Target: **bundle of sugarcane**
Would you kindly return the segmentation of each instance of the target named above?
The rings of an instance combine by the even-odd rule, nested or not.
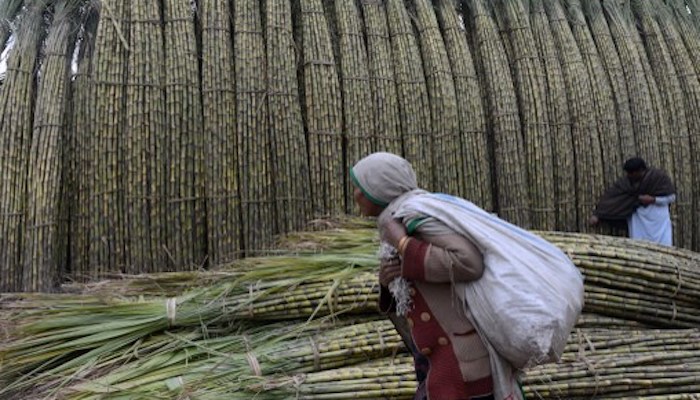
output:
[[[633,128],[634,128],[637,156],[641,156],[649,161],[655,162],[660,159],[658,152],[658,145],[654,131],[655,121],[655,112],[647,79],[639,79],[645,74],[640,57],[639,50],[631,36],[633,27],[628,24],[617,1],[602,0],[605,15],[622,64],[623,71],[628,89]]]
[[[661,395],[676,395],[698,393],[700,361],[694,354],[700,346],[696,343],[700,335],[697,330],[653,331],[621,331],[579,330],[571,336],[560,362],[538,366],[523,372],[522,381],[525,396],[547,399],[573,399],[603,396],[610,398]],[[392,398],[407,399],[412,397],[416,386],[412,363],[408,356],[375,360],[359,365],[333,370],[269,379],[265,382],[247,389],[262,391],[259,395],[272,399],[292,397],[302,399]],[[207,394],[213,396],[214,391]]]
[[[394,74],[394,69],[386,10],[381,0],[361,0],[364,23],[370,83],[371,84],[373,107],[375,114],[373,131],[376,136],[375,143],[377,151],[386,151],[398,154],[402,154],[402,144],[400,126],[399,100],[397,96],[396,80]]]
[[[686,115],[690,137],[688,142],[682,141],[681,145],[689,145],[687,153],[679,150],[679,154],[688,156],[691,162],[687,169],[677,172],[677,176],[684,172],[691,171],[692,182],[694,207],[695,212],[700,209],[700,179],[697,175],[700,171],[700,157],[698,157],[700,146],[700,111],[700,68],[698,64],[700,60],[700,31],[694,35],[690,29],[684,29],[684,20],[676,10],[677,18],[673,18],[666,9],[659,10],[657,19],[664,39],[667,45],[680,80],[684,102],[686,106]],[[700,245],[700,224],[695,217],[695,226],[693,232],[693,239],[694,246]],[[682,183],[689,184],[688,180],[683,180]],[[685,39],[683,35],[690,35]],[[674,152],[678,147],[674,146]]]
[[[286,0],[272,0],[267,2],[265,7],[266,19],[267,77],[268,81],[267,96],[269,115],[269,127],[273,134],[271,139],[273,148],[272,173],[275,178],[275,196],[278,230],[283,233],[303,229],[306,223],[311,217],[311,201],[308,189],[310,185],[309,170],[306,166],[308,156],[299,93],[299,84],[297,80],[297,56],[293,34],[293,21],[290,2]]]
[[[431,190],[434,181],[433,166],[433,147],[432,124],[426,78],[419,48],[412,23],[403,1],[399,0],[387,0],[386,5],[386,11],[391,42],[394,69],[399,108],[404,156],[413,166],[416,173],[419,187]]]
[[[201,58],[202,90],[202,104],[205,111],[203,120],[206,145],[206,188],[207,202],[206,206],[208,238],[207,246],[209,261],[214,266],[240,257],[240,219],[241,209],[238,188],[238,164],[236,150],[236,142],[232,134],[236,128],[236,120],[230,117],[236,108],[235,85],[233,74],[233,66],[232,30],[230,22],[231,13],[229,1],[204,0],[199,3],[198,13],[200,17],[202,40]]]
[[[126,354],[131,354],[142,342],[155,352],[160,346],[158,340],[148,338],[168,332],[199,337],[192,331],[201,326],[201,334],[240,325],[243,321],[279,320],[293,318],[317,318],[327,315],[338,317],[358,312],[374,312],[378,286],[375,272],[368,272],[376,266],[376,233],[368,229],[350,230],[356,235],[349,240],[334,240],[343,235],[342,231],[314,232],[299,236],[301,241],[312,242],[315,235],[328,251],[325,255],[313,253],[243,260],[229,266],[230,271],[201,272],[201,282],[219,281],[207,288],[195,288],[176,298],[156,297],[158,286],[176,293],[182,290],[179,278],[154,275],[116,290],[105,284],[96,290],[97,296],[51,295],[18,296],[2,299],[0,305],[9,322],[20,326],[9,330],[0,349],[0,381],[17,381],[13,388],[40,387],[50,378],[62,381],[91,371],[79,369],[81,365],[102,365],[105,372]],[[586,276],[586,311],[596,311],[603,316],[586,316],[579,325],[583,331],[571,342],[564,361],[574,363],[582,345],[587,355],[595,350],[605,352],[610,345],[605,341],[614,337],[616,345],[638,348],[644,343],[653,348],[647,351],[654,357],[659,348],[648,336],[661,337],[664,349],[677,352],[692,350],[682,337],[665,337],[666,333],[655,331],[646,336],[607,333],[602,340],[599,331],[603,327],[640,328],[639,322],[663,326],[699,326],[697,306],[700,296],[699,255],[688,251],[624,239],[580,234],[540,233],[544,237],[557,245],[570,256]],[[143,381],[130,374],[127,368],[111,376],[132,381],[123,388],[126,393],[143,384],[147,391],[143,398],[164,388],[161,377],[166,374],[170,387],[189,391],[190,385],[182,386],[179,376],[190,370],[174,358],[172,364]],[[223,383],[237,373],[257,379],[250,367],[239,363],[226,373]],[[217,383],[221,390],[242,390],[241,380],[229,384]],[[206,374],[199,368],[194,373],[194,382]],[[159,358],[148,365],[161,365],[164,358]],[[211,385],[196,388],[205,394]],[[119,291],[123,294],[121,298],[108,297]],[[287,278],[278,279],[283,269]],[[284,374],[295,375],[294,371],[284,370]],[[245,387],[254,387],[256,383],[247,382]],[[237,359],[249,361],[239,354]],[[327,390],[339,390],[332,385]]]
[[[283,319],[313,317],[317,313],[324,315],[339,312],[370,312],[376,310],[375,301],[378,291],[378,285],[376,277],[373,273],[365,272],[336,281],[321,279],[314,279],[292,284],[275,279],[260,283],[250,284],[246,293],[234,294],[227,294],[227,302],[248,302],[247,306],[238,309],[231,314],[236,319]],[[18,300],[25,300],[4,305],[3,309],[49,309],[57,307],[72,307],[76,304],[86,304],[105,305],[105,296],[118,296],[119,303],[127,303],[135,301],[135,297],[157,301],[157,296],[181,296],[190,288],[233,284],[241,279],[240,273],[222,271],[210,273],[169,273],[153,274],[147,277],[137,276],[111,281],[105,281],[92,285],[84,285],[81,293],[87,295],[76,299],[70,296],[60,296],[56,297],[33,294],[19,294],[12,297]],[[285,289],[275,290],[268,290],[276,285],[285,285]]]
[[[432,121],[433,153],[433,190],[458,194],[466,194],[464,174],[461,167],[463,155],[460,145],[460,136],[458,116],[458,107],[453,77],[446,48],[441,31],[439,27],[432,2],[427,0],[418,0],[413,3],[418,38],[423,57],[423,62]]]
[[[304,107],[309,164],[313,215],[336,214],[345,212],[345,187],[346,177],[341,156],[343,152],[341,91],[336,61],[334,55],[328,23],[321,0],[301,0],[297,14],[301,24],[302,64]]]
[[[2,265],[0,279],[0,291],[23,291],[23,265],[25,264],[24,239],[26,233],[27,197],[28,174],[30,149],[32,143],[33,101],[35,94],[34,72],[37,65],[37,58],[46,30],[44,14],[49,0],[41,0],[28,5],[22,13],[22,22],[17,31],[17,41],[7,60],[7,75],[0,91],[0,170],[3,176],[0,185],[0,265]]]
[[[402,356],[373,360],[355,366],[318,372],[271,379],[259,385],[250,387],[251,392],[257,390],[267,399],[285,399],[292,398],[309,400],[334,399],[375,399],[380,398],[403,399],[411,399],[415,393],[417,385],[415,381],[415,371],[412,358],[408,356]],[[215,399],[217,395],[225,394],[228,398],[249,398],[250,393],[239,393],[237,397],[235,393],[224,390],[220,392],[215,389],[207,392],[198,392],[205,399]]]
[[[265,47],[259,2],[255,0],[237,1],[233,10],[233,30],[236,103],[236,134],[238,161],[239,193],[241,200],[241,233],[243,240],[243,248],[247,256],[256,255],[257,252],[270,247],[276,229],[276,222],[274,198],[274,185],[272,179],[272,158],[268,116]]]
[[[511,45],[513,62],[511,68],[514,77],[515,87],[521,112],[521,121],[526,159],[529,194],[532,219],[531,227],[535,229],[552,230],[555,226],[554,198],[550,195],[554,192],[553,184],[552,151],[551,129],[546,108],[545,77],[526,9],[520,0],[501,0],[496,3],[496,14],[501,30],[505,32]]]
[[[585,276],[585,310],[632,319],[660,326],[697,327],[700,320],[700,313],[697,306],[700,301],[700,278],[697,267],[700,262],[698,254],[682,250],[629,239],[576,234],[541,233],[543,237],[558,246],[569,255]]]
[[[584,60],[561,4],[559,0],[544,0],[545,9],[549,19],[555,44],[561,60],[564,82],[568,96],[568,104],[570,111],[573,142],[574,168],[576,172],[575,187],[576,196],[578,231],[585,231],[589,229],[587,219],[597,200],[595,187],[598,187],[603,180],[602,164],[596,118],[596,114],[592,99],[590,79]]]
[[[129,234],[125,239],[127,265],[132,265],[142,272],[159,272],[169,264],[167,249],[163,248],[165,227],[168,216],[165,208],[166,188],[165,155],[167,139],[164,124],[164,93],[163,89],[164,63],[163,33],[160,26],[161,10],[158,3],[133,1],[130,4],[130,40],[128,84],[126,90],[126,99],[127,129],[121,139],[125,171],[124,200],[126,214],[126,224]]]
[[[181,371],[194,361],[198,361],[224,347],[230,352],[244,352],[247,346],[258,344],[260,340],[268,340],[278,335],[284,335],[300,327],[286,327],[279,324],[262,326],[240,323],[233,327],[222,327],[215,329],[192,328],[188,329],[172,330],[146,337],[125,349],[92,354],[82,358],[79,363],[70,362],[45,367],[7,380],[7,373],[3,371],[3,387],[0,392],[4,396],[20,396],[24,398],[57,398],[56,393],[66,386],[74,386],[82,382],[89,386],[94,381],[95,385],[108,381],[116,383],[131,381],[132,386],[148,383],[148,380],[138,380],[145,372],[158,370],[162,373],[169,371]],[[122,387],[121,396],[127,391],[126,387]],[[202,351],[206,342],[208,351]]]
[[[204,189],[204,162],[203,115],[200,92],[200,85],[194,11],[190,3],[180,0],[167,0],[162,3],[163,13],[166,73],[164,77],[165,109],[165,124],[168,133],[166,143],[165,172],[167,176],[166,186],[167,222],[163,246],[167,248],[169,256],[168,270],[188,270],[204,264],[206,248]]]
[[[372,131],[375,124],[375,109],[372,105],[372,95],[367,52],[359,9],[356,3],[342,0],[335,0],[334,4],[337,27],[341,85],[342,91],[345,149],[345,157],[346,163],[344,167],[346,171],[362,158],[376,150],[376,138]],[[352,184],[350,180],[346,178],[346,212],[352,212],[354,207]]]
[[[632,10],[632,3],[637,1],[633,0],[622,3],[623,15],[632,29],[630,29],[630,37],[637,49],[646,80],[648,82],[650,98],[654,109],[654,143],[657,159],[650,158],[651,164],[673,173],[673,161],[672,156],[673,150],[671,146],[671,132],[669,131],[668,122],[664,116],[665,108],[658,83],[657,83],[645,49],[641,34],[639,29],[633,29],[640,24],[639,19],[635,19]]]
[[[279,242],[281,247],[274,257],[247,258],[224,264],[213,270],[145,274],[131,275],[127,274],[105,275],[102,280],[91,282],[70,282],[63,285],[63,292],[96,295],[105,297],[116,296],[126,297],[151,296],[176,296],[188,290],[217,283],[229,282],[241,277],[245,272],[264,274],[266,279],[277,279],[280,271],[284,270],[287,276],[299,277],[309,273],[313,275],[337,264],[346,266],[356,263],[369,268],[377,263],[375,255],[378,241],[375,229],[340,229],[313,232],[304,232],[288,235]]]
[[[72,370],[53,371],[39,380],[45,389],[55,389],[58,397],[76,399],[107,398],[111,392],[118,397],[127,393],[134,398],[163,398],[208,387],[212,380],[226,381],[225,387],[234,390],[256,383],[264,376],[274,376],[326,370],[350,365],[370,359],[380,358],[403,351],[403,341],[389,321],[376,321],[345,319],[336,321],[322,320],[312,323],[281,324],[241,327],[237,331],[215,337],[209,332],[207,337],[200,331],[167,333],[149,339],[143,344],[136,344],[132,350],[140,356],[129,359],[123,356],[118,364],[112,359],[101,360],[81,372],[81,380],[71,376]],[[9,393],[28,387],[27,382],[15,381],[4,392]],[[84,380],[89,373],[89,380]]]
[[[468,196],[473,203],[489,211],[493,211],[492,184],[490,169],[489,147],[486,126],[486,119],[481,92],[472,53],[467,38],[464,25],[454,2],[449,0],[438,0],[437,5],[437,12],[446,49],[452,71],[456,100],[459,105],[458,112],[460,136],[460,154],[469,154],[469,157],[458,157],[461,161],[461,176],[464,181],[464,192],[456,194],[463,196]]]
[[[667,113],[663,117],[667,118],[669,126],[674,133],[670,139],[674,149],[673,156],[674,160],[673,179],[679,189],[675,206],[677,212],[674,235],[677,243],[683,244],[689,248],[692,244],[693,234],[692,207],[693,195],[692,190],[681,189],[692,187],[693,176],[684,172],[692,169],[690,151],[689,127],[685,107],[679,107],[676,113]],[[654,15],[658,12],[646,2],[634,1],[633,7],[639,21],[648,51],[649,59],[663,98],[666,104],[679,104],[684,101],[681,83],[667,45]]]
[[[575,172],[574,164],[571,156],[574,152],[571,130],[571,118],[567,102],[566,89],[561,65],[552,33],[542,0],[531,0],[530,9],[530,16],[535,45],[542,60],[542,66],[547,79],[545,79],[547,99],[546,105],[550,127],[553,162],[558,168],[554,168],[553,183],[554,188],[553,195],[556,212],[556,229],[563,231],[575,230],[577,225],[576,215]]]
[[[486,85],[487,109],[491,124],[489,128],[493,151],[496,189],[495,198],[499,215],[509,221],[525,227],[529,226],[531,221],[527,185],[527,169],[521,166],[526,165],[524,146],[516,94],[502,40],[499,36],[497,27],[492,15],[490,3],[483,0],[471,0],[466,2],[466,19],[474,33],[475,51],[478,56],[477,68],[481,71],[482,84]]]
[[[286,236],[278,242],[281,247],[280,251],[304,253],[309,252],[334,252],[338,251],[342,252],[354,248],[362,248],[379,244],[379,237],[376,228],[360,228],[358,229],[346,229],[328,230],[317,233],[312,233],[304,232],[291,234]]]
[[[699,346],[697,342],[699,335],[698,330],[683,330],[681,331],[630,331],[577,333],[573,335],[561,362],[554,364],[546,364],[526,371],[523,381],[525,392],[543,398],[554,398],[581,399],[593,396],[603,396],[609,398],[687,393],[697,393],[700,388],[700,359],[696,356]],[[580,340],[580,345],[570,342]]]
[[[622,238],[603,236],[567,233],[539,232],[539,234],[565,251],[581,269],[588,279],[587,284],[596,291],[615,289],[618,296],[626,297],[626,290],[650,294],[645,288],[656,288],[653,294],[671,307],[689,306],[697,299],[696,282],[700,281],[696,267],[700,261],[700,255],[685,250]],[[76,284],[66,286],[74,292],[83,290],[87,293],[107,295],[111,292],[127,296],[142,294],[155,295],[177,294],[194,284],[217,281],[223,282],[240,279],[242,273],[256,273],[267,279],[275,279],[282,268],[294,277],[316,268],[322,270],[334,262],[361,262],[370,267],[376,264],[375,255],[378,235],[374,229],[362,228],[351,228],[293,234],[282,240],[285,256],[254,258],[243,260],[223,266],[215,271],[184,274],[164,274],[144,275],[130,280],[128,276],[113,281],[88,285]]]
[[[70,205],[68,223],[70,227],[69,265],[74,276],[86,275],[89,270],[88,237],[89,215],[88,206],[88,189],[92,182],[89,178],[91,167],[91,151],[90,143],[93,139],[94,107],[91,100],[94,90],[94,69],[93,60],[96,53],[96,47],[99,27],[105,27],[100,22],[100,8],[95,6],[88,8],[85,12],[85,24],[78,34],[80,44],[75,63],[77,70],[72,81],[72,109],[71,124],[69,128],[71,132],[68,151],[69,167],[69,180],[66,189],[70,194],[68,201]]]
[[[171,328],[194,326],[212,326],[243,318],[289,318],[294,316],[309,317],[353,311],[365,311],[373,309],[377,291],[376,277],[372,274],[358,274],[358,271],[376,267],[376,256],[329,255],[302,257],[282,257],[270,258],[271,264],[250,263],[244,266],[248,271],[212,286],[193,289],[177,297],[149,297],[73,296],[67,295],[31,299],[24,298],[20,307],[33,307],[28,311],[15,314],[12,323],[17,324],[11,335],[12,339],[0,349],[0,358],[4,364],[11,360],[12,364],[3,366],[2,380],[33,370],[46,371],[56,366],[77,365],[92,357],[123,350],[149,335]],[[286,279],[278,279],[281,270],[285,270]]]
[[[583,312],[579,317],[576,323],[576,328],[591,329],[626,330],[637,330],[650,328],[649,325],[633,320],[614,317],[588,312]]]
[[[603,12],[601,1],[582,1],[583,10],[590,27],[591,34],[597,48],[601,61],[610,80],[610,86],[615,106],[621,154],[623,161],[636,155],[636,147],[632,122],[632,115],[630,109],[630,97],[624,75],[622,62]]]
[[[615,105],[613,100],[611,86],[607,72],[604,68],[602,61],[588,25],[583,15],[581,0],[569,0],[565,2],[566,13],[575,39],[578,46],[587,72],[590,79],[590,86],[597,130],[591,133],[597,135],[601,150],[601,159],[603,174],[603,180],[593,187],[595,193],[601,193],[604,188],[614,183],[618,178],[620,167],[623,162],[621,145],[618,133]]]
[[[24,291],[53,291],[60,280],[60,266],[64,265],[68,247],[65,221],[67,206],[62,200],[63,194],[62,190],[65,147],[68,137],[66,130],[66,110],[69,98],[69,90],[70,62],[73,55],[77,30],[75,22],[81,11],[83,0],[70,0],[56,5],[52,24],[49,28],[45,45],[45,57],[42,62],[40,71],[42,78],[37,89],[37,98],[34,110],[34,120],[29,149],[29,162],[27,172],[27,206],[24,249]]]
[[[80,84],[84,85],[76,95],[75,106],[76,138],[80,169],[77,176],[76,203],[73,211],[75,224],[73,228],[74,235],[71,239],[72,273],[85,279],[94,279],[101,274],[118,271],[125,263],[125,236],[126,232],[124,204],[124,169],[120,168],[122,155],[121,140],[125,135],[127,78],[126,69],[128,64],[130,27],[129,22],[129,2],[108,0],[100,3],[99,11],[100,17],[94,39],[94,52],[91,59],[80,64]]]

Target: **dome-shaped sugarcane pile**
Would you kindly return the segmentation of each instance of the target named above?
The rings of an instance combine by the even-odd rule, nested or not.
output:
[[[586,221],[603,189],[621,174],[622,161],[636,155],[669,172],[679,190],[673,210],[676,245],[700,251],[700,40],[699,0],[204,0],[3,0],[0,4],[0,47],[3,51],[0,83],[0,292],[52,290],[67,276],[80,280],[111,273],[145,273],[195,270],[225,263],[269,249],[276,234],[301,229],[310,219],[354,211],[347,169],[370,151],[391,151],[412,161],[423,188],[460,195],[524,228],[593,233]]]
[[[291,234],[281,241],[279,255],[235,261],[216,270],[132,275],[89,283],[64,284],[64,294],[22,293],[0,296],[0,397],[30,399],[167,399],[180,398],[215,399],[321,399],[380,398],[411,399],[416,386],[413,366],[398,332],[377,310],[377,231],[359,221],[332,230]],[[559,399],[599,398],[692,399],[700,393],[700,254],[612,237],[584,234],[547,233],[543,236],[566,252],[585,276],[585,307],[559,363],[546,364],[523,371],[521,382],[528,398]]]

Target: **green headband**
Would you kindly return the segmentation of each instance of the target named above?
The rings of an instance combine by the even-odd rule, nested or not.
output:
[[[367,192],[363,186],[361,185],[354,172],[354,168],[350,168],[350,176],[352,181],[361,191],[366,198],[376,205],[383,207],[385,207],[390,203],[377,199]]]

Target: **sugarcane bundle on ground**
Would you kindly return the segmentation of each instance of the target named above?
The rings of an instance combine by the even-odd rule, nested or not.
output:
[[[557,233],[539,233],[546,239],[558,246],[569,255],[585,276],[586,305],[584,310],[643,322],[653,325],[673,327],[697,327],[700,323],[700,272],[697,267],[700,263],[700,255],[692,252],[628,239],[603,236]],[[305,255],[250,259],[231,264],[217,271],[166,275],[160,274],[88,285],[84,291],[95,294],[104,293],[167,295],[179,293],[189,285],[187,279],[203,283],[215,280],[236,280],[241,272],[256,270],[260,279],[274,279],[281,270],[294,274],[293,265],[301,273],[345,261],[360,263],[368,267],[375,264],[374,255],[377,237],[374,229],[355,228],[301,233],[288,236],[283,242],[287,252],[295,253],[312,252]],[[377,280],[369,274],[363,277],[366,281],[357,285],[364,287],[364,296]],[[313,255],[320,249],[326,253]]]
[[[523,390],[528,398],[553,399],[606,398],[651,398],[655,395],[663,395],[667,398],[692,398],[700,392],[699,380],[700,360],[697,356],[699,331],[694,329],[684,330],[651,330],[627,331],[594,329],[590,330],[577,330],[571,337],[560,362],[542,365],[525,371],[522,377]],[[270,379],[263,384],[247,388],[250,390],[263,390],[260,396],[269,399],[295,398],[308,399],[390,398],[399,399],[411,399],[416,388],[412,359],[406,355],[393,358],[378,359],[360,365],[332,370]]]
[[[569,399],[586,398],[597,395],[609,398],[690,393],[698,393],[700,389],[700,360],[697,356],[699,331],[693,330],[672,330],[576,332],[570,337],[569,344],[560,363],[544,365],[526,371],[523,381],[527,393],[544,398],[565,398]]]
[[[139,296],[138,286],[122,290],[127,296],[115,297],[108,288],[98,296],[84,296],[67,295],[23,297],[19,303],[1,304],[5,310],[13,310],[11,323],[18,325],[9,332],[9,340],[0,347],[0,381],[10,381],[22,374],[54,374],[70,365],[79,365],[94,357],[125,350],[139,341],[168,329],[203,326],[207,328],[240,319],[267,318],[288,319],[297,316],[305,317],[373,310],[378,289],[376,279],[373,273],[357,274],[376,267],[377,259],[371,252],[369,256],[320,254],[310,256],[272,257],[267,259],[270,264],[265,265],[263,259],[242,261],[240,273],[223,276],[218,274],[221,281],[207,287],[194,288],[176,297],[154,297],[150,288],[144,292],[149,296]],[[279,279],[280,271],[284,271],[285,278]]]
[[[692,252],[629,239],[590,235],[554,233],[541,233],[544,238],[554,243],[569,255],[585,276],[585,310],[639,321],[659,326],[678,327],[697,327],[700,322],[700,292],[699,255]]]
[[[119,352],[117,357],[103,357],[77,369],[65,370],[57,374],[48,375],[33,383],[34,388],[43,387],[43,391],[53,391],[51,398],[83,399],[120,397],[128,394],[132,399],[173,398],[185,391],[190,392],[208,388],[211,382],[221,380],[231,391],[242,390],[247,386],[254,386],[265,376],[319,371],[346,366],[373,359],[385,357],[403,350],[403,342],[389,321],[355,320],[347,318],[341,320],[322,320],[312,323],[278,324],[247,327],[215,338],[201,330],[166,333],[134,345],[131,352]],[[19,380],[12,382],[4,393],[31,393],[32,387]],[[25,386],[28,391],[17,391]]]
[[[199,329],[206,334],[239,325],[274,320],[301,319],[305,321],[329,315],[344,319],[351,313],[376,313],[375,303],[378,290],[376,274],[376,232],[366,227],[296,234],[287,238],[285,255],[242,260],[210,272],[202,271],[183,274],[155,274],[72,288],[90,294],[16,295],[0,298],[0,311],[7,321],[0,348],[0,382],[14,382],[13,390],[34,386],[49,379],[64,379],[75,374],[80,375],[82,365],[120,359],[120,355],[131,354],[143,343],[150,343],[150,349],[157,348],[152,338],[168,333],[187,334]],[[540,233],[543,237],[557,245],[570,256],[586,277],[586,312],[595,311],[608,319],[587,319],[588,326],[612,323],[629,329],[628,321],[666,327],[700,327],[700,270],[700,255],[693,252],[626,239],[580,234]],[[312,250],[304,252],[298,247],[299,243]],[[681,351],[667,346],[666,350]]]

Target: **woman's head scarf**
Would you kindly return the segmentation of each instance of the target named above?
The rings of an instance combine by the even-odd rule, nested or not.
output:
[[[383,152],[379,152],[369,155],[358,162],[350,169],[350,175],[353,182],[371,202],[380,206],[385,207],[395,199],[408,192],[417,188],[417,184],[416,175],[410,163],[401,157],[390,153]]]

